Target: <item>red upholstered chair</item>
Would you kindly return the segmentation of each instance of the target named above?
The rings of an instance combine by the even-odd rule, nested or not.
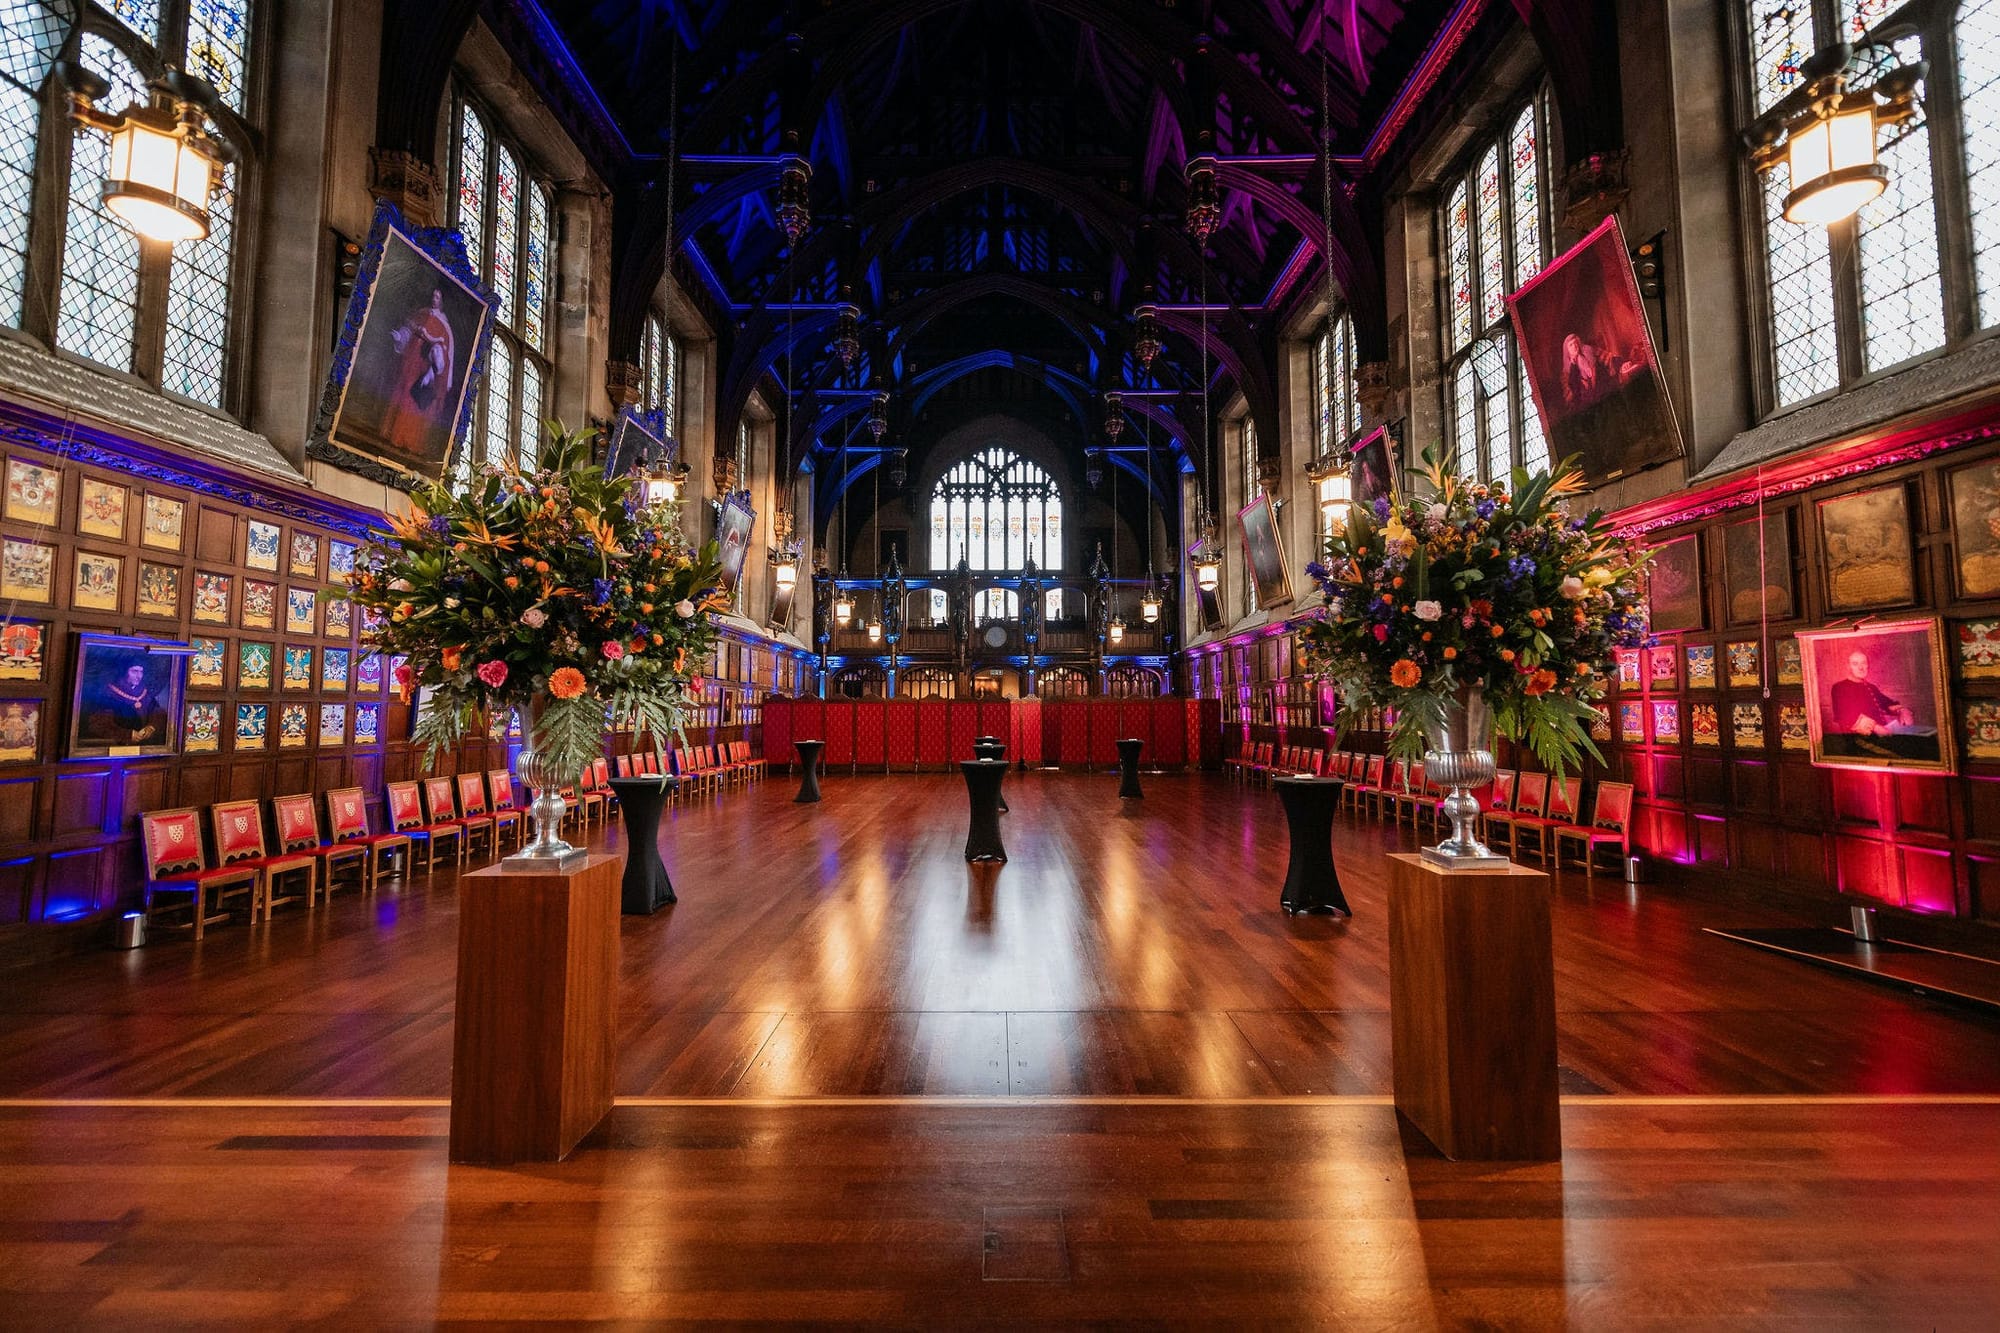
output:
[[[411,848],[410,838],[399,833],[374,834],[370,828],[364,795],[360,787],[329,790],[326,798],[332,841],[357,846],[364,850],[364,889],[372,891],[380,881],[384,869],[400,854],[407,866]]]
[[[434,777],[422,780],[422,790],[429,824],[434,825],[456,822],[463,830],[463,859],[470,859],[477,850],[476,843],[483,843],[489,854],[495,850],[495,822],[490,815],[470,815],[458,808],[457,783],[453,777]]]
[[[1525,853],[1531,838],[1536,859],[1545,862],[1550,854],[1549,838],[1554,829],[1561,826],[1576,826],[1581,814],[1581,778],[1570,777],[1548,783],[1548,796],[1545,814],[1516,813],[1513,818],[1513,838],[1517,850]]]
[[[628,777],[635,776],[633,770],[634,756],[626,755],[616,756],[614,765],[617,777]]]
[[[336,844],[322,839],[313,797],[307,794],[274,797],[272,802],[280,852],[313,855],[320,865],[319,877],[322,895],[329,900],[338,883],[339,872],[345,867],[353,867],[357,887],[367,884],[368,849],[358,844]]]
[[[1493,809],[1486,814],[1487,839],[1497,844],[1505,833],[1505,844],[1510,857],[1514,854],[1517,843],[1518,820],[1523,816],[1541,816],[1545,814],[1548,799],[1549,777],[1545,772],[1520,772],[1517,777],[1511,810]]]
[[[1365,811],[1370,796],[1382,783],[1385,757],[1381,755],[1363,756],[1357,780],[1350,781],[1341,794],[1343,807],[1359,813]]]
[[[1420,762],[1410,766],[1407,771],[1407,786],[1393,791],[1389,794],[1395,826],[1400,827],[1406,812],[1413,829],[1418,828],[1420,812],[1434,800],[1425,773],[1425,765]]]
[[[618,808],[618,797],[616,791],[610,785],[611,771],[609,761],[602,756],[594,761],[592,766],[596,776],[597,787],[604,795],[607,812]]]
[[[162,896],[186,895],[191,909],[191,926],[195,940],[203,939],[207,925],[227,919],[227,903],[238,896],[246,900],[253,922],[256,918],[260,869],[247,866],[211,868],[207,864],[198,812],[191,809],[146,813],[141,818],[146,877],[142,907],[150,923],[156,912],[155,900]]]
[[[505,768],[487,771],[486,776],[490,809],[497,821],[508,814],[514,816],[519,830],[517,845],[524,844],[529,821],[524,800],[518,797],[511,775]]]
[[[261,803],[255,799],[216,803],[209,808],[219,866],[256,869],[260,873],[252,919],[260,915],[268,920],[273,906],[301,900],[297,891],[278,897],[278,886],[283,879],[304,874],[304,899],[310,908],[316,898],[318,857],[306,852],[269,854],[266,849]]]
[[[1616,847],[1621,864],[1631,854],[1631,821],[1634,789],[1631,784],[1603,782],[1596,789],[1594,814],[1590,825],[1570,824],[1557,825],[1553,831],[1556,863],[1560,868],[1565,843],[1580,846],[1587,877],[1594,876],[1596,852],[1602,847]]]
[[[433,823],[426,819],[417,781],[387,783],[386,792],[389,817],[393,831],[409,837],[413,849],[424,850],[424,871],[429,874],[441,852],[441,844],[449,842],[457,864],[465,861],[464,826],[455,819]]]
[[[1497,814],[1508,815],[1513,811],[1518,776],[1515,770],[1497,769],[1493,781],[1490,785],[1476,824],[1478,835],[1482,839],[1486,838],[1487,821]]]

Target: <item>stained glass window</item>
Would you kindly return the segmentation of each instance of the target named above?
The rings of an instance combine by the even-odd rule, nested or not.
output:
[[[1447,296],[1446,337],[1449,435],[1457,467],[1487,479],[1503,476],[1518,463],[1546,463],[1546,447],[1509,329],[1508,294],[1542,268],[1550,226],[1540,126],[1546,113],[1544,96],[1538,93],[1507,122],[1494,140],[1479,148],[1463,175],[1451,182],[1442,222],[1446,248]]]
[[[1454,189],[1446,209],[1445,234],[1447,299],[1449,304],[1447,351],[1454,351],[1470,342],[1473,335],[1474,310],[1469,193],[1466,185],[1461,180]]]
[[[527,189],[528,220],[523,270],[521,333],[532,348],[547,351],[545,327],[550,271],[550,206],[547,190],[532,184]]]
[[[108,0],[104,7],[117,19],[142,39],[150,45],[157,44],[159,34],[160,0]]]
[[[21,324],[40,112],[35,93],[42,83],[75,16],[74,3],[45,3],[41,0],[0,0],[0,323],[15,326]]]
[[[1240,422],[1240,453],[1242,490],[1240,494],[1240,503],[1246,505],[1257,497],[1260,487],[1258,472],[1258,449],[1257,434],[1254,419],[1246,415]]]
[[[656,411],[660,409],[663,384],[661,321],[656,314],[647,314],[642,330],[640,366],[642,381],[641,407],[648,411]]]
[[[456,177],[456,226],[465,242],[466,252],[476,267],[482,267],[484,259],[484,226],[487,191],[488,138],[483,122],[471,105],[462,105],[460,117],[459,161]]]
[[[516,303],[515,290],[520,224],[520,199],[522,184],[518,161],[506,144],[496,145],[493,184],[493,243],[487,278],[498,299],[496,318],[498,322],[511,328],[516,325]]]
[[[1968,0],[1959,7],[1954,20],[1965,172],[1970,200],[1974,277],[1978,301],[1978,321],[1982,327],[2000,323],[2000,0]]]
[[[1767,111],[1800,85],[1802,65],[1815,48],[1812,0],[1753,0],[1749,7],[1749,33],[1751,46],[1756,113]]]
[[[678,380],[681,367],[679,344],[671,329],[663,327],[661,340],[660,367],[660,398],[658,409],[662,412],[669,437],[678,438]]]
[[[80,127],[74,131],[63,261],[62,296],[56,318],[56,339],[61,346],[121,371],[133,368],[140,272],[140,246],[137,236],[102,207],[100,194],[109,163],[109,142],[100,131]],[[119,108],[145,98],[145,79],[117,47],[97,33],[85,33],[81,40],[82,63],[113,86],[103,104]]]
[[[518,442],[519,464],[523,470],[531,470],[537,465],[543,418],[542,398],[543,394],[542,370],[536,361],[528,359],[523,361],[521,369],[520,421]]]
[[[231,274],[234,246],[237,166],[230,163],[223,172],[221,187],[211,204],[210,236],[198,241],[179,243],[173,247],[161,387],[214,407],[222,407],[230,316]]]
[[[189,0],[186,69],[210,83],[227,106],[240,113],[245,109],[245,80],[249,35],[249,7],[245,0]]]
[[[1043,571],[1061,568],[1061,494],[1042,468],[996,446],[962,460],[947,471],[934,488],[931,503],[930,568],[939,571],[953,567],[962,551],[973,570],[1019,569],[1030,556]],[[1024,519],[1016,546],[1011,535],[1013,518]]]
[[[511,442],[512,428],[510,402],[513,386],[513,359],[510,341],[495,337],[489,346],[486,370],[486,416],[482,460],[497,465],[505,463]]]

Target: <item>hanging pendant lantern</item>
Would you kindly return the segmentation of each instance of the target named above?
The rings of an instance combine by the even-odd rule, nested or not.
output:
[[[1104,478],[1103,454],[1101,450],[1093,448],[1086,451],[1085,481],[1093,491],[1101,486]]]
[[[1149,368],[1163,347],[1159,332],[1157,308],[1151,304],[1141,304],[1134,309],[1135,330],[1132,349],[1142,368]]]
[[[872,399],[867,418],[867,427],[878,444],[883,439],[888,429],[888,412],[889,394],[877,391]]]
[[[1123,416],[1122,394],[1116,391],[1111,391],[1104,394],[1106,413],[1103,428],[1108,439],[1115,443],[1123,433],[1126,424]]]
[[[1159,620],[1163,605],[1163,600],[1153,583],[1153,575],[1149,569],[1148,576],[1149,586],[1139,599],[1139,603],[1142,619],[1147,624],[1154,624]]]
[[[1787,166],[1788,190],[1781,210],[1785,219],[1797,224],[1831,226],[1849,217],[1888,189],[1889,171],[1877,158],[1877,131],[1883,126],[1905,124],[1919,115],[1918,89],[1928,72],[1927,61],[1913,61],[1887,70],[1872,85],[1856,86],[1850,69],[1855,50],[1844,42],[1817,50],[1801,67],[1804,90],[1752,124],[1745,134],[1756,169],[1769,172],[1782,162]]]
[[[907,449],[897,449],[891,452],[887,475],[892,487],[899,490],[905,486],[908,476],[907,471],[908,453]]]
[[[809,160],[793,154],[782,159],[779,172],[777,218],[790,246],[796,247],[810,226],[811,218],[809,187],[812,171]]]
[[[1198,244],[1206,242],[1218,228],[1221,218],[1215,158],[1207,156],[1192,158],[1185,166],[1185,175],[1189,196],[1186,217],[1187,228]]]
[[[116,117],[97,110],[95,102],[110,93],[109,82],[75,62],[65,61],[57,65],[57,75],[68,88],[70,118],[75,124],[105,133],[109,139],[109,162],[100,192],[103,207],[140,236],[167,243],[200,240],[211,234],[210,201],[230,151],[226,144],[206,133],[201,84],[176,70],[151,83],[152,104],[132,104]]]
[[[851,592],[843,587],[837,591],[834,606],[834,614],[839,625],[844,629],[852,622],[855,608]]]
[[[1314,488],[1315,498],[1328,529],[1333,530],[1345,523],[1351,508],[1353,496],[1351,474],[1345,458],[1330,453],[1306,468],[1307,476]]]
[[[845,368],[852,368],[861,351],[860,324],[861,311],[854,304],[842,304],[837,311],[835,332],[830,345],[832,350]]]

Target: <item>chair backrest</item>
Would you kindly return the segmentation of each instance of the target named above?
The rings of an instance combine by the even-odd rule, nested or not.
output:
[[[196,810],[187,809],[142,814],[142,834],[148,879],[156,880],[168,876],[206,869],[199,818]]]
[[[1412,791],[1421,792],[1426,788],[1425,766],[1421,761],[1411,765],[1409,786]]]
[[[491,801],[494,808],[500,810],[513,809],[514,801],[511,775],[506,769],[488,771],[487,778]]]
[[[1394,762],[1389,786],[1396,789],[1407,791],[1409,786],[1408,762],[1404,760],[1399,759]]]
[[[459,808],[466,816],[484,815],[488,813],[486,794],[481,776],[477,772],[458,775],[456,780]]]
[[[1370,755],[1367,761],[1365,782],[1372,786],[1380,786],[1382,779],[1385,759],[1384,755]]]
[[[1517,775],[1514,770],[1497,770],[1491,788],[1491,794],[1487,809],[1496,812],[1507,812],[1512,810],[1516,791]]]
[[[1597,827],[1624,833],[1628,831],[1633,800],[1634,787],[1628,783],[1603,782],[1598,785],[1593,823]]]
[[[238,861],[260,858],[265,855],[264,833],[260,804],[254,799],[217,803],[211,806],[210,811],[219,865],[226,866]]]
[[[607,759],[602,756],[593,761],[592,767],[600,787],[608,787],[610,776],[610,767]]]
[[[632,757],[623,755],[615,757],[615,769],[618,776],[627,777],[632,775]]]
[[[421,827],[425,822],[418,785],[415,781],[386,783],[387,806],[392,830],[400,832],[409,829]]]
[[[281,850],[288,852],[316,848],[321,842],[317,815],[312,796],[308,794],[273,797],[273,808],[278,834],[278,844]]]
[[[367,838],[370,834],[365,802],[361,788],[332,789],[325,794],[333,842],[339,842]]]
[[[423,780],[423,790],[430,821],[434,823],[452,820],[458,817],[453,781],[450,777],[436,777]]]
[[[1581,779],[1577,777],[1567,777],[1559,781],[1550,783],[1547,813],[1550,818],[1573,821],[1579,816],[1581,796]]]
[[[1545,772],[1523,772],[1518,775],[1515,809],[1521,813],[1539,816],[1544,813],[1547,803],[1549,779]]]

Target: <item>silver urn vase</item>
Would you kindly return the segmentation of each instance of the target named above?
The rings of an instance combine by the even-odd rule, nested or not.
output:
[[[525,846],[503,860],[510,867],[533,870],[568,870],[580,863],[587,854],[559,837],[565,806],[562,790],[580,781],[580,772],[565,771],[554,756],[534,749],[542,706],[540,700],[529,705],[525,734],[528,742],[516,761],[516,772],[532,795],[528,806],[532,835]]]
[[[1443,725],[1426,729],[1425,775],[1429,781],[1450,788],[1440,807],[1451,823],[1451,835],[1435,846],[1419,849],[1422,860],[1448,869],[1490,869],[1509,865],[1508,858],[1492,852],[1475,836],[1480,805],[1468,789],[1486,786],[1495,777],[1495,761],[1492,753],[1493,717],[1480,688],[1464,686],[1445,714]]]

